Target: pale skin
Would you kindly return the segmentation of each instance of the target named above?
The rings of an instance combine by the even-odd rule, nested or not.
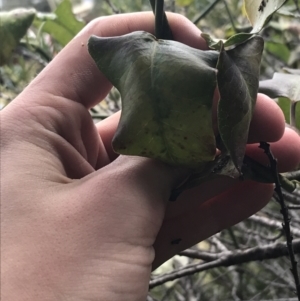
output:
[[[235,224],[253,214],[267,204],[273,194],[273,185],[225,179],[210,182],[185,192],[173,204],[168,201],[172,189],[187,176],[187,172],[147,158],[116,156],[111,147],[111,140],[118,122],[119,113],[95,125],[87,110],[105,97],[112,86],[98,70],[88,53],[86,43],[91,34],[102,36],[117,36],[141,29],[153,33],[154,19],[151,12],[101,18],[89,24],[45,69],[14,101],[1,112],[1,270],[1,301],[65,300],[110,301],[121,300],[126,301],[145,300],[151,271],[172,256],[223,229]],[[300,137],[293,131],[285,128],[283,115],[275,103],[264,95],[259,95],[250,131],[248,145],[246,153],[261,162],[266,163],[265,155],[256,145],[261,140],[272,142],[272,150],[278,159],[280,171],[292,170],[300,161]],[[204,41],[199,38],[200,31],[186,19],[171,13],[168,17],[175,39],[196,48],[206,49]],[[171,240],[182,238],[181,243],[172,245]]]

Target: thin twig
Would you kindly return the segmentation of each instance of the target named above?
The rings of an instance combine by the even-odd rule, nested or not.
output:
[[[248,220],[251,220],[255,222],[272,228],[281,229],[282,227],[282,226],[281,222],[268,218],[269,217],[260,216],[256,214],[248,218]],[[300,237],[300,229],[294,227],[290,227],[290,228],[292,235]]]
[[[186,256],[186,257],[199,259],[204,261],[209,262],[216,260],[220,257],[220,253],[214,253],[202,251],[196,250],[188,249],[179,253],[180,256]]]
[[[292,210],[300,210],[300,206],[294,205],[295,206],[291,205],[287,207],[289,208],[287,209]]]
[[[300,189],[296,189],[293,193],[285,192],[287,191],[282,191],[284,198],[286,201],[295,205],[300,205]]]
[[[232,15],[227,4],[226,0],[223,0],[225,7],[226,10],[229,17],[229,19],[231,23],[233,29],[236,34],[237,31]]]
[[[227,252],[222,252],[218,254],[218,259],[207,263],[199,263],[191,265],[186,266],[177,270],[162,275],[157,277],[150,281],[149,287],[153,288],[166,282],[174,280],[185,276],[190,275],[217,267],[226,267],[239,264],[255,261],[259,261],[268,259],[272,259],[288,255],[288,251],[284,242],[278,242],[268,245],[251,248],[244,250],[231,251]],[[296,253],[300,253],[300,239],[295,239],[293,242],[293,247]]]
[[[298,0],[294,0],[295,6],[298,13],[300,13],[300,6],[299,8]]]
[[[292,180],[300,180],[300,169],[295,171],[283,173],[283,177],[284,175],[287,179]]]
[[[195,16],[193,20],[191,21],[195,24],[196,24],[201,20],[212,10],[213,10],[214,6],[221,0],[213,0],[204,10],[204,11],[199,14],[200,15]]]
[[[112,0],[105,0],[105,1],[109,6],[113,12],[113,13],[118,14],[121,12],[111,1]]]
[[[95,113],[92,111],[90,112],[92,119],[99,119],[103,120],[109,117],[109,115],[99,114],[100,113]]]
[[[284,222],[282,226],[285,232],[286,238],[286,242],[291,263],[291,270],[294,277],[297,294],[299,301],[300,301],[300,284],[298,272],[297,267],[297,261],[296,261],[292,242],[293,239],[290,228],[290,220],[287,206],[286,206],[282,192],[277,168],[277,161],[274,157],[270,149],[270,144],[264,142],[260,142],[260,148],[262,148],[267,156],[270,162],[271,171],[273,175],[275,184],[275,190],[278,195]]]

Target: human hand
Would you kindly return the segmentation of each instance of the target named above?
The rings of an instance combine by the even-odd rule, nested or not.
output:
[[[146,298],[151,270],[178,252],[244,219],[257,211],[267,203],[273,192],[272,185],[228,179],[218,179],[185,192],[173,203],[168,202],[171,190],[186,176],[185,172],[147,158],[116,156],[111,147],[111,141],[119,119],[118,113],[95,125],[87,110],[105,97],[112,86],[98,70],[88,53],[86,43],[90,35],[115,36],[138,30],[153,32],[154,17],[151,12],[101,18],[88,25],[43,71],[1,114],[2,238],[1,246],[2,266],[2,300],[107,300],[142,300]],[[280,171],[290,170],[300,162],[300,137],[289,129],[284,130],[283,114],[273,101],[259,94],[248,142],[273,141],[272,149],[279,162]],[[176,40],[197,48],[206,48],[198,29],[186,19],[179,15],[169,14],[168,19]],[[265,159],[263,152],[254,144],[249,144],[246,153],[262,163]],[[179,245],[171,244],[172,239],[182,238]]]

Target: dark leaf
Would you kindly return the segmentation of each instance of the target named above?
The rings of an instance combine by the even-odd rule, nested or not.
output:
[[[117,153],[142,156],[158,159],[169,164],[196,169],[201,167],[206,162],[212,161],[215,156],[215,139],[212,127],[211,111],[213,94],[216,86],[216,64],[219,53],[212,51],[201,51],[174,41],[158,40],[151,34],[143,32],[135,32],[121,37],[105,38],[91,37],[89,41],[89,51],[100,69],[111,82],[115,86],[119,89],[122,97],[122,112],[120,122],[113,141],[113,148]]]
[[[241,171],[248,135],[249,127],[255,105],[259,80],[259,73],[261,57],[263,49],[263,38],[255,36],[244,43],[229,51],[222,49],[220,55],[217,67],[218,69],[218,84],[220,95],[220,101],[218,107],[218,125],[220,134],[224,144],[228,150],[237,169]]]

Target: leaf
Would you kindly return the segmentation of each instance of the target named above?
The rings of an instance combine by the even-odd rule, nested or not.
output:
[[[120,122],[112,143],[115,151],[121,154],[143,156],[158,159],[169,164],[179,166],[196,169],[201,168],[204,162],[212,161],[215,156],[215,139],[212,127],[212,119],[211,114],[213,96],[216,85],[216,67],[218,53],[213,51],[201,51],[174,41],[164,40],[157,40],[153,35],[143,32],[135,32],[124,36],[109,38],[100,38],[92,36],[89,41],[89,51],[98,67],[111,82],[120,91],[122,99],[122,112]]]
[[[240,172],[245,152],[249,128],[256,100],[259,80],[259,72],[261,57],[263,49],[263,40],[260,36],[255,36],[244,43],[229,51],[221,50],[217,67],[218,69],[218,74],[217,78],[220,95],[220,99],[218,107],[218,124],[220,135],[225,146],[229,152],[236,167]]]
[[[239,33],[232,36],[224,42],[224,48],[230,47],[232,46],[241,44],[245,42],[251,38],[254,35],[250,33]]]
[[[265,49],[279,59],[286,63],[288,63],[290,55],[290,51],[288,47],[285,44],[273,42],[270,41],[265,43]]]
[[[26,33],[28,29],[32,23],[34,19],[36,12],[34,9],[23,9],[19,8],[21,9],[16,9],[9,12],[0,12],[0,40],[1,44],[0,51],[0,66],[4,65],[9,59],[13,50],[19,43],[22,38]]]
[[[299,123],[300,118],[299,113],[297,116],[296,108],[297,102],[300,102],[300,75],[296,74],[274,73],[273,78],[274,79],[261,81],[259,84],[259,91],[267,95],[272,98],[284,97],[290,99],[290,125],[296,128],[297,124],[297,118]]]
[[[55,13],[56,17],[53,21],[49,17],[42,28],[43,31],[48,33],[58,42],[64,47],[68,42],[72,40],[77,33],[85,26],[84,22],[78,20],[75,16],[72,11],[72,6],[70,0],[63,0],[58,6],[54,13]]]
[[[300,13],[296,12],[293,12],[289,10],[282,8],[281,9],[277,11],[277,15],[278,14],[281,16],[295,18],[296,20],[296,18],[300,19]]]
[[[265,166],[259,163],[247,156],[246,155],[244,159],[243,172],[244,178],[247,179],[258,182],[263,183],[273,183],[276,181],[275,180],[270,167]],[[278,176],[281,187],[288,191],[288,192],[292,192],[299,187],[299,182],[296,180],[290,180],[282,174],[278,174]]]
[[[264,80],[259,82],[259,92],[263,93],[267,95],[272,98],[284,97],[288,98],[293,101],[300,101],[300,75],[296,74],[274,73],[273,78],[269,80]]]
[[[232,36],[228,39],[227,40],[219,39],[212,38],[209,34],[203,33],[201,33],[201,37],[204,38],[208,45],[210,49],[212,49],[220,51],[223,45],[224,48],[228,48],[234,46],[236,46],[244,42],[249,39],[254,35],[250,33],[239,33]]]
[[[300,45],[298,45],[291,51],[288,63],[289,66],[290,64],[290,66],[295,64],[296,65],[300,60]]]
[[[55,14],[56,13],[49,13],[37,12],[35,18],[33,22],[33,25],[38,28],[45,22],[49,20],[51,21],[55,21],[57,17]]]
[[[290,124],[290,126],[293,119],[293,116],[291,119],[291,106],[293,105],[293,101],[292,103],[291,100],[285,97],[279,97],[276,102],[284,114],[286,123]],[[300,129],[300,105],[298,105],[295,109],[295,118],[296,124],[293,126],[296,127],[299,131]],[[294,103],[296,103],[295,101]]]
[[[292,74],[300,75],[300,69],[294,69],[285,67],[284,66],[283,71],[287,73]]]
[[[182,6],[182,7],[191,5],[194,1],[195,0],[176,0],[176,5]]]
[[[274,12],[275,12],[288,0],[244,0],[245,4],[245,7],[248,18],[253,27],[252,32],[252,33],[256,33],[260,31],[268,21]]]
[[[219,39],[211,37],[212,36],[206,33],[201,33],[201,37],[205,40],[207,44],[210,49],[218,50],[219,51],[221,47],[221,41],[224,45],[225,40],[223,39]]]

